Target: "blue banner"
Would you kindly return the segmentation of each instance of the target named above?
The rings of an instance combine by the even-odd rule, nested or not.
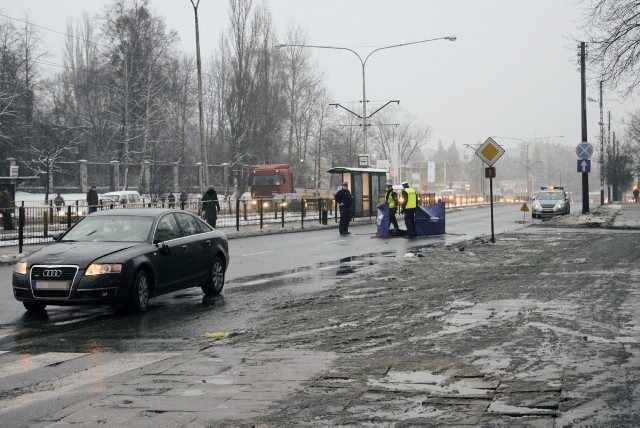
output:
[[[441,235],[445,234],[445,203],[438,203],[429,205],[416,207],[416,230],[418,236],[426,236]],[[376,220],[377,228],[376,237],[381,238],[390,238],[390,224],[389,207],[387,203],[376,204],[377,212]]]
[[[437,203],[424,206],[419,206],[416,210],[416,230],[418,236],[426,236],[441,235],[445,234],[445,203]]]
[[[376,237],[381,238],[389,238],[389,227],[390,223],[389,212],[389,206],[387,202],[376,205],[377,211],[377,215],[376,220],[377,228]]]

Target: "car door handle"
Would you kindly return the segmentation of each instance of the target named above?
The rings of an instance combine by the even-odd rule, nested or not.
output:
[[[182,246],[183,251],[184,250],[187,250],[188,246],[188,244],[187,246],[186,244]]]
[[[207,240],[205,241],[207,246],[211,246],[211,240]]]

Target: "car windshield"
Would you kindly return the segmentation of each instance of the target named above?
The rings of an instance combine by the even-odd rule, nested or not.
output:
[[[564,199],[564,197],[563,192],[553,191],[543,191],[538,193],[536,199],[541,200],[559,200]]]
[[[111,216],[88,216],[81,221],[68,232],[60,241],[101,242],[143,242],[147,240],[149,233],[154,221],[154,217],[124,215],[115,215]]]

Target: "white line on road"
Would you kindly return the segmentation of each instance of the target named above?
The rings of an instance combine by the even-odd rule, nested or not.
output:
[[[88,320],[94,319],[96,317],[88,316],[90,317],[86,317],[76,318],[64,321],[60,321],[53,324],[56,326],[59,326],[76,323],[81,322]]]
[[[347,241],[344,239],[339,239],[341,240],[332,241],[324,242],[324,244],[328,244],[342,242]]]
[[[27,407],[36,402],[61,396],[61,394],[89,384],[100,385],[92,391],[96,392],[107,387],[107,383],[101,381],[105,379],[167,359],[175,357],[182,354],[169,352],[161,353],[124,354],[112,361],[83,370],[79,372],[46,380],[31,389],[37,392],[27,393],[4,400],[0,399],[0,414],[22,407]]]
[[[35,369],[46,366],[55,364],[83,356],[88,355],[88,353],[45,353],[40,355],[30,356],[13,362],[0,365],[0,378],[16,374],[22,374]]]
[[[272,250],[270,250],[266,251],[253,253],[250,253],[241,255],[241,257],[244,257],[256,255],[265,254],[273,252]]]

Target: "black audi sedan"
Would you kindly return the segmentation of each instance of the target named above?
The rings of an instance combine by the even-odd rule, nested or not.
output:
[[[43,311],[47,305],[105,305],[142,312],[147,309],[150,297],[200,285],[205,295],[217,295],[222,292],[229,259],[228,244],[225,234],[216,230],[193,214],[179,210],[154,208],[126,209],[100,211],[87,215],[49,245],[20,260],[15,267],[12,280],[14,296],[29,311]]]

